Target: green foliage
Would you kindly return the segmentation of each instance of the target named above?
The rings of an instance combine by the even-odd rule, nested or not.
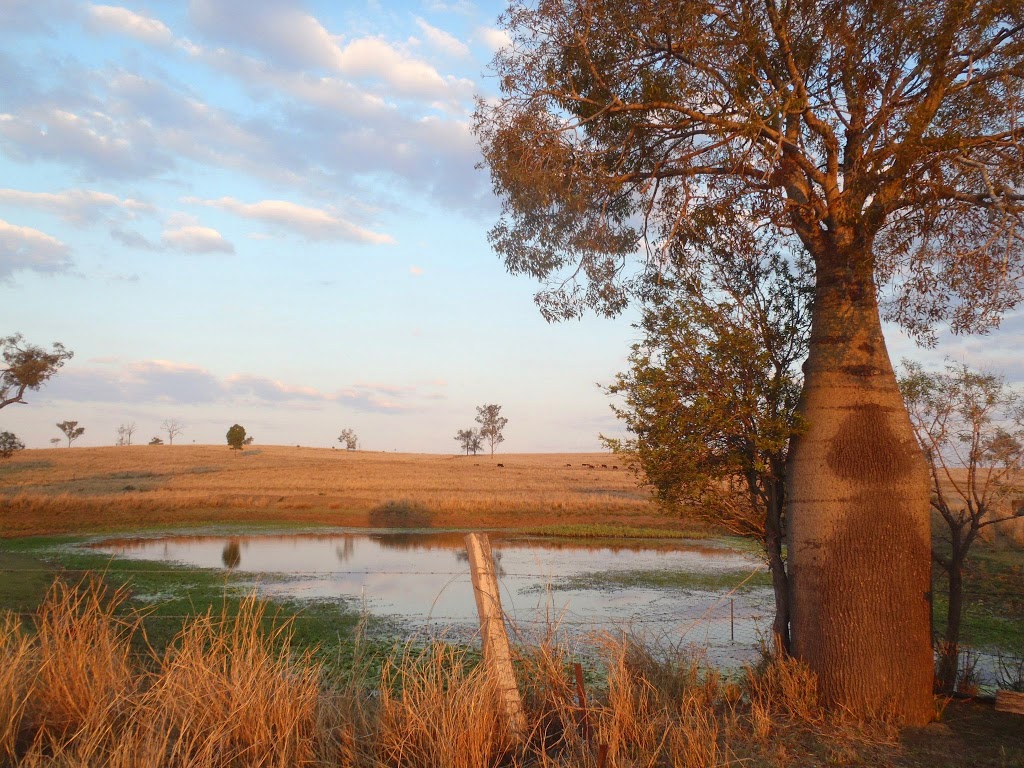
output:
[[[350,428],[344,428],[337,440],[344,445],[347,450],[356,450],[358,446],[358,437],[354,430]]]
[[[4,368],[0,373],[0,408],[13,403],[24,403],[23,395],[27,391],[36,391],[60,369],[66,361],[73,357],[73,353],[59,343],[54,343],[52,352],[46,352],[43,348],[25,343],[21,334],[0,338]]]
[[[480,434],[476,429],[459,429],[454,439],[459,442],[466,455],[472,454],[475,455],[483,449],[483,442]]]
[[[236,423],[227,430],[226,436],[227,444],[233,449],[241,451],[246,443],[246,432],[243,426]]]
[[[0,433],[0,458],[10,458],[16,451],[25,449],[24,443],[19,440],[16,435],[8,431],[4,431]]]
[[[607,392],[620,396],[622,404],[611,406],[633,437],[626,439],[603,438],[607,446],[636,463],[663,503],[672,508],[684,506],[742,535],[764,538],[766,513],[781,515],[784,467],[790,439],[797,429],[796,407],[802,380],[796,367],[806,354],[809,327],[806,266],[790,266],[777,251],[752,259],[743,252],[720,250],[704,258],[701,269],[678,270],[651,290],[638,328],[645,338],[631,348],[630,370],[619,374]]]
[[[154,436],[149,442],[148,445],[154,446],[155,445],[163,445],[164,441],[158,436]]]
[[[501,406],[496,404],[486,404],[477,407],[477,415],[475,419],[481,426],[478,433],[481,439],[488,442],[492,456],[497,445],[504,441],[502,432],[509,420],[500,415]]]
[[[73,441],[77,439],[84,433],[85,429],[84,427],[79,427],[77,421],[64,421],[56,424],[57,428],[63,432],[68,442],[68,447],[70,447]]]

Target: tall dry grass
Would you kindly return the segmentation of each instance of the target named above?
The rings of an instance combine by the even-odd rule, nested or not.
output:
[[[472,651],[439,643],[395,648],[375,676],[358,659],[353,673],[334,678],[308,654],[293,647],[287,622],[274,624],[256,599],[246,600],[237,614],[208,612],[191,620],[163,657],[136,650],[142,625],[137,614],[124,617],[123,594],[107,592],[94,580],[75,586],[56,584],[30,628],[9,615],[0,620],[0,765],[21,768],[83,768],[87,766],[201,768],[352,766],[358,768],[480,768],[491,765],[605,768],[656,766],[695,768],[803,764],[799,745],[809,739],[835,746],[843,737],[818,709],[813,677],[794,662],[777,656],[739,678],[724,678],[691,654],[652,649],[628,638],[603,642],[607,684],[591,687],[585,707],[577,698],[568,649],[552,642],[520,650],[517,665],[528,727],[526,737],[518,743],[505,726],[494,687]]]

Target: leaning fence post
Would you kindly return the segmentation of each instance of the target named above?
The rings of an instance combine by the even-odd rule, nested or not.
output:
[[[511,732],[518,738],[522,738],[526,727],[521,700],[512,664],[509,642],[505,629],[498,584],[491,547],[487,535],[470,533],[465,538],[474,595],[479,614],[484,660],[499,689],[502,704]]]

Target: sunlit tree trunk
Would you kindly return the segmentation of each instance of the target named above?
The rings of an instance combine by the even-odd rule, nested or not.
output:
[[[933,672],[929,622],[930,556],[929,481],[926,465],[909,423],[882,335],[874,284],[870,268],[827,269],[819,261],[804,389],[799,409],[807,429],[794,441],[787,468],[787,525],[792,651],[818,674],[821,693],[826,704],[865,716],[892,714],[902,724],[923,724],[933,718]]]

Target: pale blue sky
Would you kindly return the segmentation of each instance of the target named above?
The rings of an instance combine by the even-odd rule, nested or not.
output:
[[[496,95],[485,66],[504,37],[495,25],[501,2],[308,3],[246,0],[96,4],[71,0],[0,0],[0,335],[20,331],[33,343],[63,342],[77,354],[53,382],[24,405],[0,410],[0,428],[13,430],[32,447],[46,447],[58,420],[77,419],[87,430],[78,445],[112,445],[118,423],[135,420],[142,443],[158,433],[162,420],[176,417],[188,426],[179,441],[220,444],[229,425],[239,421],[262,443],[331,446],[344,426],[356,429],[366,449],[455,452],[455,430],[473,425],[474,406],[497,401],[509,419],[503,451],[598,450],[597,433],[619,431],[596,382],[609,383],[628,355],[632,316],[547,325],[531,302],[536,284],[507,275],[485,240],[498,212],[469,127],[474,95]],[[1024,378],[1019,350],[1023,323],[1016,317],[990,338],[944,341],[931,360],[947,354]],[[892,336],[892,357],[921,353]]]

